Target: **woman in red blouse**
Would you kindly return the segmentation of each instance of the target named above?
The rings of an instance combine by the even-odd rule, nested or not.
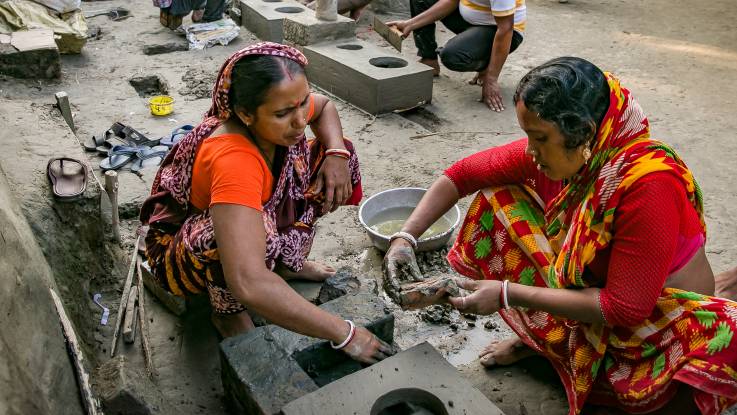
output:
[[[557,58],[534,69],[521,80],[514,97],[519,124],[529,137],[499,147],[488,149],[455,163],[434,183],[392,243],[384,261],[390,278],[404,278],[393,271],[414,263],[413,245],[423,232],[462,197],[476,193],[448,260],[456,271],[474,280],[459,280],[460,286],[472,292],[467,296],[434,299],[448,302],[463,312],[482,314],[499,312],[518,337],[490,345],[482,354],[482,365],[509,364],[532,354],[542,354],[554,365],[567,392],[571,415],[599,405],[618,408],[628,413],[692,413],[717,414],[737,401],[737,303],[714,296],[714,276],[704,252],[705,236],[701,192],[690,171],[670,147],[650,138],[648,122],[636,101],[617,79],[581,58]]]

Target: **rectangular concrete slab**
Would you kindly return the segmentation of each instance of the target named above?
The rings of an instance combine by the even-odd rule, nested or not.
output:
[[[35,29],[33,30],[13,32],[9,37],[4,37],[0,45],[0,74],[19,78],[38,79],[58,78],[61,74],[60,57],[59,51],[54,39],[54,33],[47,29]]]
[[[395,413],[418,413],[458,415],[499,415],[503,413],[467,381],[429,344],[425,342],[376,364],[331,383],[284,406],[282,415],[311,415],[378,414],[383,409],[392,414],[391,409],[397,411],[404,408],[409,411]]]
[[[310,13],[314,15],[314,12],[310,10],[298,2],[291,0],[263,1],[265,0],[240,0],[241,20],[241,25],[262,40],[280,43],[284,43],[284,19],[299,14],[306,14]]]
[[[371,114],[377,114],[412,108],[430,102],[432,98],[433,78],[431,67],[408,59],[387,48],[381,48],[370,43],[357,40],[341,40],[305,46],[301,49],[309,60],[309,64],[306,69],[309,81]]]
[[[352,19],[339,15],[335,21],[327,21],[318,19],[313,10],[308,10],[307,12],[291,14],[284,20],[283,28],[284,32],[284,41],[291,44],[304,46],[338,39],[350,39],[355,38],[356,22]]]
[[[220,345],[221,364],[223,383],[228,399],[237,413],[277,414],[284,405],[337,379],[361,369],[360,365],[349,358],[345,353],[332,349],[327,341],[298,334],[274,325],[257,328],[243,335],[226,339]],[[388,343],[393,341],[394,319],[382,300],[372,292],[345,295],[319,306],[345,319],[350,319],[358,325],[364,326]]]

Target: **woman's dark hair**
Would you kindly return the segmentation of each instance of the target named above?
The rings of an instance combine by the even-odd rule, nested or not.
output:
[[[265,96],[271,87],[288,77],[291,78],[304,73],[304,68],[297,62],[288,58],[268,55],[255,55],[242,58],[234,65],[231,75],[231,85],[229,93],[229,104],[232,112],[239,108],[249,114],[256,114],[256,109],[263,104]]]
[[[593,139],[609,107],[609,86],[604,74],[599,68],[584,59],[573,57],[561,57],[549,61],[533,69],[523,77],[517,87],[514,97],[514,104],[521,100],[529,111],[535,112],[544,120],[554,123],[565,138],[565,147],[569,149],[575,148]]]

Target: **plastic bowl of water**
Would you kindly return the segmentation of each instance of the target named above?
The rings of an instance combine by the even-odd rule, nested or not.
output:
[[[383,191],[372,196],[362,203],[359,210],[359,219],[375,247],[384,252],[388,249],[390,236],[399,230],[426,192],[424,188],[396,188]],[[459,207],[455,205],[449,210],[420,237],[416,251],[429,251],[441,249],[446,246],[451,236],[460,223],[461,216]]]

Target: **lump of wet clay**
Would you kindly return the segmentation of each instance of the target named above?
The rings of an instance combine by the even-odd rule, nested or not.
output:
[[[461,289],[453,278],[445,276],[446,277],[433,278],[418,282],[403,284],[399,292],[398,304],[404,309],[414,309],[426,307],[437,302],[439,298],[450,296],[461,296]]]

